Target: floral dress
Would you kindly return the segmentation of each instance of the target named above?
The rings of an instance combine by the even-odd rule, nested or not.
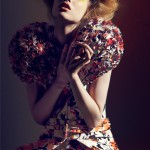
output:
[[[57,101],[52,113],[45,123],[43,132],[37,141],[29,144],[18,147],[17,150],[63,150],[67,149],[72,150],[119,150],[111,131],[111,124],[109,120],[106,116],[106,108],[105,106],[102,114],[102,118],[98,126],[94,128],[90,128],[87,126],[77,105],[71,89],[70,84],[63,88],[63,89]],[[46,91],[51,85],[55,78],[57,74],[57,68],[61,54],[61,50],[58,46],[57,41],[54,36],[54,27],[45,22],[36,22],[30,24],[26,26],[22,29],[17,31],[13,37],[9,45],[9,57],[12,68],[15,74],[17,74],[21,81],[32,84],[37,84]],[[79,73],[79,76],[83,84],[83,86],[86,90],[87,85],[92,83],[96,78],[101,76],[106,73],[110,70],[116,68],[120,61],[124,51],[123,46],[123,42],[121,33],[119,29],[110,21],[104,21],[98,17],[90,19],[82,25],[77,32],[73,40],[86,42],[93,50],[94,54],[92,57],[91,62],[82,68]]]

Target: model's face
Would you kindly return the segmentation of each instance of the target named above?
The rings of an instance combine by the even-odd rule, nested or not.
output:
[[[54,18],[54,20],[57,19],[63,19],[70,22],[76,23],[80,21],[86,12],[88,8],[90,5],[90,0],[54,0],[52,11],[52,14]]]

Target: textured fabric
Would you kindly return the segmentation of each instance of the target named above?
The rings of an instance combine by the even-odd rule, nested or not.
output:
[[[10,63],[12,64],[12,68],[15,74],[17,74],[22,81],[30,83],[37,83],[45,87],[51,84],[56,75],[57,67],[61,53],[61,50],[57,47],[58,44],[55,39],[53,35],[53,27],[44,22],[41,23],[37,22],[36,23],[32,23],[22,29],[17,31],[13,37],[9,45],[9,55]],[[88,21],[77,33],[74,40],[79,41],[83,41],[87,43],[93,49],[94,53],[92,60],[89,64],[80,71],[79,75],[84,85],[91,83],[98,77],[101,76],[109,70],[114,69],[119,63],[123,54],[123,42],[120,30],[110,21],[107,22],[97,18]]]
[[[103,111],[102,120],[96,128],[91,129],[87,126],[77,105],[72,92],[70,85],[69,84],[65,87],[64,87],[57,101],[53,112],[50,118],[46,121],[43,133],[42,133],[37,142],[36,142],[18,147],[18,150],[47,150],[56,149],[85,150],[119,150],[111,132],[111,125],[109,120],[106,116],[106,110]],[[12,66],[14,73],[18,75],[22,82],[26,82],[32,84],[38,84],[46,89],[51,85],[56,76],[57,68],[61,54],[61,50],[58,46],[53,34],[53,27],[44,22],[41,23],[37,22],[29,25],[18,31],[13,37],[10,43],[9,48],[9,54],[10,62]],[[94,52],[93,56],[90,63],[80,70],[79,76],[85,88],[86,88],[86,85],[91,84],[96,78],[101,76],[109,70],[116,68],[120,61],[123,54],[123,43],[120,30],[110,21],[108,22],[103,21],[99,18],[95,18],[90,20],[83,25],[78,31],[74,39],[78,41],[83,41],[90,45]]]
[[[101,18],[97,18],[89,20],[88,21],[80,30],[76,37],[77,42],[78,41],[82,41],[86,43],[91,47],[94,52],[94,54],[92,58],[92,60],[87,66],[82,69],[81,70],[79,74],[84,85],[89,84],[93,82],[96,78],[101,76],[105,73],[117,67],[117,66],[120,62],[121,59],[123,55],[124,50],[123,46],[124,46],[122,38],[122,35],[118,27],[117,27],[110,21],[106,22],[106,21],[101,20]]]

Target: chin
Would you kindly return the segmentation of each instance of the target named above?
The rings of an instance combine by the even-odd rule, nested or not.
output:
[[[60,20],[60,22],[63,21],[61,22],[65,21],[66,23],[66,21],[72,23],[78,23],[82,18],[81,14],[80,16],[78,15],[77,17],[77,14],[72,13],[68,11],[69,12],[63,11],[59,12],[61,11],[57,12],[59,11],[52,11],[52,15],[55,20]]]
[[[61,12],[58,16],[54,16],[55,21],[56,20],[60,20],[62,22],[74,23],[78,23],[81,19],[76,18],[72,16],[71,15],[64,12]]]

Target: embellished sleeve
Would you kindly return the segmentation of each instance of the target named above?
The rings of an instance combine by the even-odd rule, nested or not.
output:
[[[96,78],[101,76],[106,73],[110,70],[112,70],[117,67],[120,62],[124,52],[124,47],[122,36],[120,29],[116,26],[110,21],[106,22],[101,20],[96,19],[88,22],[88,24],[81,29],[77,38],[78,41],[82,41],[86,43],[91,47],[94,52],[94,55],[93,55],[90,63],[80,70],[79,75],[84,85],[85,84],[89,84],[93,82]]]
[[[47,23],[43,22],[39,23],[40,22],[34,22],[36,23],[32,23],[17,31],[10,41],[8,55],[13,72],[19,77],[21,81],[26,82],[32,84],[37,84],[35,83],[42,84],[48,82],[48,73],[51,66],[49,66],[50,62],[51,61],[49,57],[45,57],[47,56],[49,51],[48,50],[50,46],[49,39],[50,35],[47,34],[50,33],[51,28],[50,27]]]

